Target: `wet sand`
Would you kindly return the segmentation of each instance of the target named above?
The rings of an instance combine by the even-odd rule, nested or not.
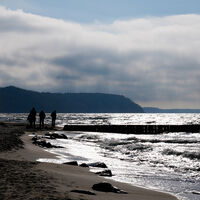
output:
[[[33,144],[31,139],[30,134],[36,133],[34,130],[27,130],[24,124],[6,123],[0,125],[0,145],[3,146],[5,134],[10,136],[6,140],[7,144],[11,143],[12,149],[8,145],[1,149],[0,156],[0,176],[2,177],[0,180],[0,199],[14,199],[19,200],[34,199],[49,199],[53,200],[57,199],[62,200],[62,199],[83,200],[89,199],[98,200],[115,200],[117,199],[126,200],[176,200],[177,198],[169,194],[146,189],[126,184],[104,179],[91,172],[87,168],[83,168],[76,166],[71,166],[62,164],[40,163],[35,161],[40,158],[54,158],[57,156],[46,151],[42,148]],[[108,192],[99,192],[92,189],[93,184],[106,181],[126,192],[129,194],[120,194]],[[90,191],[93,195],[72,192],[72,190]],[[37,134],[43,134],[49,131],[47,130],[41,132],[37,131]],[[16,140],[10,141],[14,133]],[[18,140],[19,137],[22,140]]]

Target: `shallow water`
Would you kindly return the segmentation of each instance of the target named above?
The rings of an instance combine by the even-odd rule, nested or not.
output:
[[[67,124],[86,124],[90,125],[94,124],[99,124],[103,125],[108,124],[114,124],[121,125],[119,124],[125,125],[123,124],[130,125],[137,125],[152,124],[163,125],[167,124],[171,125],[192,124],[199,124],[200,122],[200,114],[172,114],[174,113],[166,114],[167,113],[162,114],[158,114],[152,113],[154,114],[146,113],[142,114],[138,113],[130,114],[131,113],[124,114],[118,113],[120,114],[112,113],[105,113],[101,114],[97,113],[93,114],[77,113],[58,113],[57,116],[57,122],[56,120],[57,125],[62,127],[63,126]],[[0,121],[19,121],[26,122],[28,114],[26,113],[0,113]],[[46,120],[45,118],[46,123],[50,123],[51,121],[50,113],[46,113]],[[36,121],[39,121],[38,117]]]
[[[52,144],[66,147],[63,149],[52,149],[49,151],[58,154],[58,159],[40,159],[40,161],[44,161],[60,163],[76,159],[79,163],[84,162],[88,163],[100,161],[105,162],[107,166],[111,169],[114,175],[112,178],[116,180],[163,191],[173,193],[181,199],[194,200],[200,200],[200,133],[168,133],[157,135],[143,135],[106,133],[72,132],[62,132],[70,138],[67,140],[50,140]],[[59,126],[64,126],[64,124],[200,124],[200,114],[59,114],[57,122]],[[26,121],[26,114],[0,114],[0,120],[5,119],[12,121],[14,119],[18,121]],[[50,123],[50,117],[48,117],[46,122]]]

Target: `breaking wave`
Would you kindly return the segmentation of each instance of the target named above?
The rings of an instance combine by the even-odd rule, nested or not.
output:
[[[192,159],[195,159],[200,160],[200,152],[189,152],[187,151],[181,152],[170,149],[164,149],[162,153],[166,155],[171,155],[180,156],[194,160]]]
[[[131,137],[124,140],[137,142],[144,143],[162,143],[177,144],[200,144],[200,141],[196,140],[192,140],[178,139],[140,139],[135,137]]]
[[[96,142],[100,140],[100,137],[98,135],[86,134],[82,134],[84,135],[79,135],[79,136],[74,139],[76,139],[80,141],[81,140],[82,141],[86,141],[95,142],[96,140]]]

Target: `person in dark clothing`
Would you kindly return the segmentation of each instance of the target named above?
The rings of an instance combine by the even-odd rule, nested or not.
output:
[[[27,120],[28,120],[30,124],[30,128],[32,128],[33,120],[32,115],[31,117],[31,112],[30,112],[27,118]]]
[[[33,125],[33,128],[35,128],[36,116],[36,111],[34,107],[33,107],[28,116],[27,120],[29,121],[31,129],[32,127]]]
[[[34,107],[33,107],[31,111],[31,113],[33,120],[33,126],[35,129],[36,116],[36,111]]]
[[[39,114],[40,120],[40,128],[44,128],[44,120],[46,116],[43,110],[41,110]]]
[[[52,121],[52,127],[55,127],[56,115],[57,117],[56,112],[56,110],[55,110],[51,113]]]

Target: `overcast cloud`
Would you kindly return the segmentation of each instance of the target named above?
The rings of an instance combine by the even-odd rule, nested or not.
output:
[[[137,19],[122,21],[115,21],[111,24],[79,24],[74,22],[66,21],[25,13],[19,10],[13,11],[0,7],[0,86],[15,85],[23,88],[32,89],[39,91],[78,92],[100,92],[122,94],[142,105],[180,108],[185,106],[188,108],[199,108],[200,96],[200,15],[183,15]]]

